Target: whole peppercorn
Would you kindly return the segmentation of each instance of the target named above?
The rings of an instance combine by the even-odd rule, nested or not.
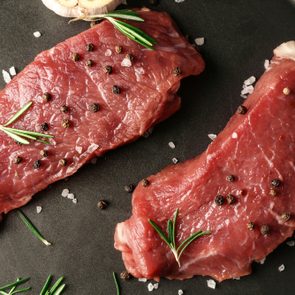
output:
[[[142,185],[145,187],[149,186],[150,182],[148,179],[143,179],[142,181]]]
[[[41,150],[40,153],[41,157],[48,157],[48,152],[45,150]]]
[[[95,63],[91,60],[87,60],[86,63],[86,64],[88,67],[92,67],[94,64]]]
[[[218,195],[215,197],[215,201],[216,205],[220,206],[224,204],[225,200],[224,196],[220,195]]]
[[[67,113],[69,111],[69,107],[65,105],[63,105],[62,107],[61,105],[60,111],[64,113]]]
[[[103,210],[107,208],[108,206],[108,205],[107,201],[104,200],[100,200],[97,205],[99,209]]]
[[[234,182],[235,181],[235,177],[232,175],[228,175],[227,177],[226,175],[226,180],[229,182]]]
[[[274,187],[279,187],[283,184],[282,183],[280,179],[275,179],[271,180],[271,185]]]
[[[124,188],[125,191],[129,193],[132,193],[133,192],[135,188],[134,184],[128,184],[130,185],[125,185]]]
[[[282,221],[285,222],[289,221],[291,217],[291,214],[288,212],[284,212],[281,216]]]
[[[249,222],[247,225],[247,228],[251,231],[255,230],[254,229],[254,225],[255,226],[253,222]]]
[[[127,272],[129,271],[125,270],[120,273],[120,278],[123,280],[130,280],[132,277],[133,276],[129,273]]]
[[[65,159],[61,159],[60,158],[59,163],[61,166],[66,166],[67,164],[67,160]]]
[[[41,126],[41,130],[44,131],[48,131],[49,129],[49,124],[47,123],[42,123]]]
[[[100,107],[98,103],[93,103],[88,106],[89,111],[93,112],[94,113],[99,111]]]
[[[69,119],[63,119],[62,122],[62,127],[67,128],[69,128],[70,127],[70,123]]]
[[[237,113],[240,114],[246,114],[248,110],[245,106],[241,105],[240,105],[237,110]]]
[[[44,94],[43,92],[42,98],[44,102],[48,102],[52,99],[52,95],[50,93],[46,92]]]
[[[283,94],[287,96],[287,94],[288,96],[291,92],[290,88],[286,87],[283,89]]]
[[[104,68],[104,72],[107,74],[111,74],[112,72],[112,66],[108,65],[107,64]]]
[[[14,159],[14,163],[16,164],[20,164],[22,161],[23,160],[22,157],[18,156]]]
[[[269,192],[270,195],[273,196],[277,196],[277,191],[273,188],[271,188]]]
[[[72,55],[72,59],[76,62],[80,60],[80,55],[77,53],[73,53]]]
[[[173,69],[173,73],[175,76],[179,76],[182,72],[180,68],[181,67],[177,67]]]
[[[270,233],[270,227],[267,225],[262,225],[260,229],[261,234],[266,236],[267,235]]]
[[[115,94],[120,94],[121,91],[120,88],[116,85],[115,84],[112,88],[112,92]]]
[[[115,49],[116,53],[120,54],[120,52],[121,54],[123,50],[122,46],[115,46]]]
[[[39,169],[41,166],[41,161],[40,160],[36,160],[35,162],[34,160],[33,167],[35,169]]]
[[[230,205],[235,203],[236,201],[236,199],[234,195],[230,194],[229,193],[226,197],[227,203],[230,204]]]
[[[92,52],[94,49],[94,44],[90,43],[86,45],[86,49],[88,52]]]

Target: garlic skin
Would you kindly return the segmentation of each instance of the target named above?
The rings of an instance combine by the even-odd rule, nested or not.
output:
[[[274,50],[274,55],[280,58],[287,58],[295,60],[295,41],[289,41],[284,43],[283,43],[276,48]]]
[[[118,5],[122,4],[122,0],[42,0],[43,4],[48,8],[57,14],[64,17],[79,17],[85,15],[93,15],[97,14],[106,13],[115,9]]]

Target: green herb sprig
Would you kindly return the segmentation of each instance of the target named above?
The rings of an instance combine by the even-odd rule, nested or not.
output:
[[[176,241],[176,224],[179,211],[177,208],[173,215],[173,219],[167,221],[167,237],[166,235],[162,230],[153,220],[149,219],[150,224],[158,234],[162,240],[166,243],[171,250],[179,267],[181,266],[180,261],[180,259],[182,255],[185,250],[192,242],[201,237],[205,235],[209,235],[211,231],[203,231],[201,230],[194,233],[183,241],[179,246],[177,246]]]
[[[118,282],[117,277],[115,272],[112,273],[112,274],[116,289],[116,294],[119,295],[121,294],[120,289],[119,283]]]
[[[50,284],[52,280],[52,275],[49,275],[46,280],[44,284],[40,293],[40,295],[58,295],[62,294],[66,286],[66,284],[63,284],[64,277],[63,276],[58,279],[50,289]]]
[[[119,31],[130,39],[140,44],[146,48],[154,50],[154,45],[156,44],[156,40],[150,36],[140,29],[123,21],[117,20],[119,19],[135,21],[140,22],[144,22],[144,19],[139,16],[138,13],[132,10],[125,9],[123,10],[116,10],[116,11],[104,14],[100,14],[87,16],[82,16],[71,20],[70,22],[79,20],[90,21],[95,21],[105,19],[112,23],[115,28],[119,30]]]
[[[48,241],[46,240],[40,232],[33,224],[27,216],[20,210],[18,210],[18,214],[20,218],[26,226],[31,232],[34,236],[47,246],[53,245]]]
[[[14,283],[10,283],[5,285],[1,287],[0,288],[0,294],[3,295],[11,295],[21,293],[23,293],[31,290],[31,287],[24,288],[18,289],[16,288],[19,286],[25,284],[28,280],[29,282],[30,278],[26,278],[22,279],[23,278],[17,278],[15,282]],[[6,290],[10,289],[9,290],[9,291]]]
[[[23,115],[32,105],[32,101],[31,101],[26,104],[11,117],[5,124],[1,125],[0,126],[0,130],[1,130],[13,139],[18,142],[22,144],[28,145],[30,143],[29,140],[32,140],[44,143],[45,144],[49,144],[49,142],[43,139],[47,139],[52,138],[54,137],[51,135],[28,130],[18,129],[7,127],[13,123]]]

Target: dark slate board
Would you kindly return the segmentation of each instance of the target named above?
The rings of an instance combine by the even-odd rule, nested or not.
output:
[[[171,118],[157,126],[151,136],[109,153],[94,165],[88,164],[66,182],[61,181],[40,192],[24,210],[48,239],[54,242],[54,247],[45,247],[28,232],[15,213],[10,213],[0,225],[0,284],[13,280],[19,276],[31,276],[32,294],[39,294],[40,289],[48,274],[65,275],[68,286],[66,294],[116,294],[111,274],[112,270],[118,272],[124,269],[120,253],[113,249],[113,234],[116,223],[129,217],[131,208],[131,196],[122,189],[125,184],[138,182],[142,178],[158,171],[170,163],[173,156],[183,160],[190,158],[202,152],[209,143],[207,133],[216,133],[221,130],[242,100],[239,96],[243,80],[253,74],[258,77],[263,71],[264,58],[271,58],[273,48],[282,42],[295,38],[295,7],[286,0],[210,0],[188,0],[180,4],[175,4],[173,0],[162,0],[156,9],[168,11],[175,19],[184,33],[193,37],[206,36],[206,43],[200,50],[206,60],[207,66],[205,73],[200,78],[190,77],[183,82],[180,91],[183,101],[182,109]],[[17,0],[0,0],[0,69],[8,69],[12,64],[19,70],[32,61],[36,54],[88,28],[88,24],[81,22],[69,25],[66,20],[53,14],[42,5],[40,0],[21,1]],[[277,294],[294,294],[295,249],[284,244],[268,257],[264,265],[253,264],[253,274],[238,281],[227,281],[218,285],[215,291],[207,289],[206,278],[198,277],[183,282],[162,280],[159,288],[154,294],[177,294],[177,289],[183,289],[186,294],[238,294],[242,295]],[[146,284],[135,281],[122,283],[123,294],[149,294]],[[59,196],[63,188],[70,188],[76,195],[79,201],[77,205]],[[97,209],[96,204],[102,198],[110,201],[110,207],[104,212]],[[39,29],[43,34],[41,38],[35,39],[31,33]],[[170,140],[175,141],[176,149],[172,151],[167,145]],[[36,205],[42,205],[43,211],[41,215],[36,214]],[[134,5],[148,5],[148,1],[132,1]],[[280,274],[277,269],[283,262],[287,269]],[[0,86],[4,87],[4,81],[0,78]]]

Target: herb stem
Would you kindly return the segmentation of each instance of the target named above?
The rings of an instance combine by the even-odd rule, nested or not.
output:
[[[28,278],[23,278],[25,279],[19,278],[15,281],[17,282],[11,283],[10,283],[1,287],[0,286],[0,291],[4,291],[4,290],[12,288],[25,283],[30,280],[29,276]]]
[[[116,289],[116,294],[118,295],[122,294],[120,292],[120,289],[116,274],[114,271],[113,273],[112,273]]]
[[[52,279],[52,275],[49,275],[47,278],[47,279],[44,284],[40,293],[40,295],[45,295],[47,290],[48,290],[50,283]]]

